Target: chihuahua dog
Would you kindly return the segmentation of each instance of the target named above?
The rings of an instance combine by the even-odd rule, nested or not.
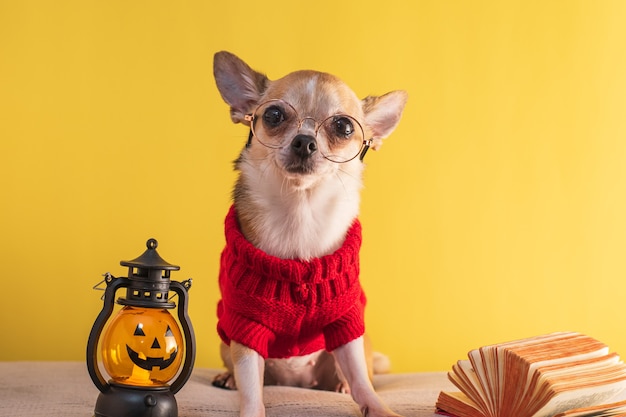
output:
[[[222,340],[221,353],[227,372],[216,377],[214,385],[240,391],[240,416],[264,416],[263,384],[286,385],[349,392],[366,417],[397,416],[378,397],[372,386],[371,355],[364,336],[363,314],[366,300],[358,279],[361,226],[357,218],[362,185],[363,157],[369,148],[377,150],[398,124],[407,99],[406,91],[394,91],[378,97],[370,96],[362,100],[340,79],[327,73],[308,70],[294,72],[276,80],[269,79],[229,52],[221,51],[214,56],[214,74],[219,93],[229,106],[232,121],[250,127],[248,141],[235,163],[239,175],[233,193],[234,203],[225,219],[226,247],[222,253],[219,278],[222,297],[218,305],[218,331]]]

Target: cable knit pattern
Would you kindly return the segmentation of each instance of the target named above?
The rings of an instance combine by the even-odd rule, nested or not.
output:
[[[232,206],[225,220],[226,246],[222,253],[219,280],[222,297],[218,304],[218,334],[227,345],[233,340],[253,349],[265,358],[283,358],[308,354],[323,349],[331,351],[364,334],[364,310],[366,299],[359,282],[359,252],[361,244],[361,226],[357,218],[347,233],[344,245],[332,254],[308,261],[283,259],[271,256],[253,246],[242,234],[237,219],[235,210]]]

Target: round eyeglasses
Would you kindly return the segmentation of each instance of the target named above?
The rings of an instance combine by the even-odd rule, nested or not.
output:
[[[354,117],[344,114],[334,114],[319,122],[311,117],[300,118],[294,107],[290,104],[280,99],[273,99],[262,103],[255,109],[254,113],[245,115],[245,120],[250,122],[251,134],[248,142],[248,146],[253,135],[260,143],[269,148],[278,149],[285,146],[284,137],[295,137],[296,133],[301,129],[306,121],[311,121],[314,127],[315,139],[322,129],[328,139],[328,143],[319,148],[321,155],[331,162],[340,163],[348,162],[359,156],[361,161],[371,144],[371,139],[366,139],[362,126]]]

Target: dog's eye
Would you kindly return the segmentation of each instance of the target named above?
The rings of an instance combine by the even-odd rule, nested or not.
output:
[[[276,127],[280,124],[285,120],[285,116],[283,110],[278,107],[272,106],[264,111],[263,115],[263,119],[266,124],[270,127]]]
[[[334,133],[340,137],[348,138],[353,134],[354,130],[354,126],[352,122],[346,117],[338,117],[333,120],[333,125]]]

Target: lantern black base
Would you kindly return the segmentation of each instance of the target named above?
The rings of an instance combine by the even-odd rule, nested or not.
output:
[[[96,417],[178,417],[178,412],[176,399],[170,390],[169,386],[152,388],[127,386],[109,382],[109,388],[105,392],[101,392],[97,400],[94,412]]]

